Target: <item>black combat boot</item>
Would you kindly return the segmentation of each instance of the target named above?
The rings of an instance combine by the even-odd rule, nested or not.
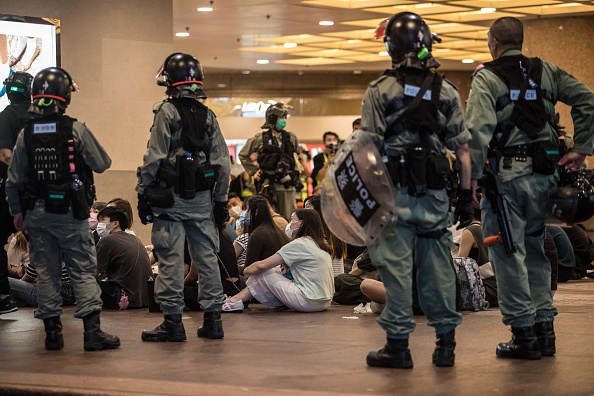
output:
[[[513,335],[511,341],[507,343],[501,343],[497,346],[496,353],[497,356],[503,358],[509,358],[533,360],[537,360],[541,358],[541,352],[535,333],[533,326],[529,326],[525,327],[512,327],[511,330]]]
[[[455,329],[450,331],[442,334],[436,334],[436,346],[433,353],[432,358],[432,363],[438,367],[450,367],[454,366],[455,360],[455,355],[454,351],[456,346],[455,335]]]
[[[556,339],[553,326],[553,321],[547,321],[535,323],[534,328],[537,339],[541,352],[542,356],[553,356],[556,352],[555,339]]]
[[[64,344],[62,330],[62,324],[59,316],[43,319],[46,334],[45,345],[46,350],[58,350],[63,348]]]
[[[142,333],[142,340],[148,342],[181,342],[186,341],[186,336],[184,327],[182,321],[182,314],[171,314],[169,315],[164,315],[164,319],[163,323],[152,330],[144,330]]]
[[[114,349],[120,347],[120,339],[117,337],[101,331],[100,326],[100,311],[96,311],[83,318],[84,330],[84,349],[87,351],[94,351],[106,349]]]
[[[198,337],[203,338],[216,339],[220,339],[224,337],[223,327],[222,326],[221,311],[216,311],[212,312],[205,312],[204,315],[203,326],[198,329],[197,333]]]
[[[413,364],[408,344],[408,339],[392,339],[388,338],[385,347],[376,352],[369,352],[367,356],[367,365],[374,367],[398,368],[405,369],[413,368]]]

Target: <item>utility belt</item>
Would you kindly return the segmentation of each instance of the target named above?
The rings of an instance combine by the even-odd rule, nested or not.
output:
[[[32,184],[27,184],[25,191],[20,195],[21,210],[25,216],[27,210],[33,210],[37,202],[41,200],[45,202],[45,210],[47,213],[60,214],[67,214],[71,206],[73,215],[77,220],[84,220],[89,218],[90,208],[95,198],[95,185],[84,186],[86,184],[79,180],[72,180],[59,184],[46,184],[41,187],[37,187]]]
[[[531,144],[520,145],[508,147],[498,150],[494,153],[501,158],[502,164],[502,169],[511,169],[513,160],[520,162],[526,162],[528,158],[532,158],[532,172],[545,175],[553,175],[556,169],[558,161],[560,160],[560,154],[559,147],[554,143],[548,142],[538,142]]]
[[[391,179],[395,186],[405,187],[408,186],[408,194],[417,197],[423,196],[427,193],[427,189],[434,189],[438,190],[446,188],[453,190],[453,180],[449,160],[443,155],[430,154],[427,150],[421,147],[408,148],[406,154],[402,154],[397,156],[388,156],[388,160],[387,165]]]
[[[150,205],[161,208],[171,208],[174,204],[174,200],[171,188],[173,187],[175,192],[180,198],[189,200],[195,198],[197,192],[212,190],[217,179],[217,172],[215,166],[208,164],[199,165],[197,161],[189,159],[183,155],[178,155],[176,159],[176,166],[166,165],[160,167],[157,173],[157,181],[145,189],[145,195]]]
[[[283,185],[284,188],[287,189],[291,187],[295,187],[301,190],[302,186],[301,184],[299,171],[290,171],[292,172],[279,171],[278,169],[274,171],[265,170],[261,170],[262,175],[261,177],[261,181],[267,180],[267,183],[278,184]],[[261,182],[259,187],[262,187],[262,184],[267,184]]]

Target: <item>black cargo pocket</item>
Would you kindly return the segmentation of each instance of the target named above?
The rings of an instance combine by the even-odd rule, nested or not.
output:
[[[440,155],[429,155],[427,159],[427,177],[427,187],[431,189],[442,189],[446,187],[450,178],[451,171],[450,167],[450,163],[448,159],[444,156]]]
[[[204,191],[209,190],[213,188],[216,180],[217,173],[215,167],[212,165],[201,165],[197,168],[196,175],[196,191]]]
[[[546,175],[553,175],[556,169],[558,161],[560,160],[560,154],[558,146],[554,143],[550,142],[539,142],[534,145],[533,161],[532,168],[534,173]]]
[[[150,186],[145,189],[145,195],[150,206],[167,209],[174,206],[174,199],[170,188],[163,188],[156,186]]]
[[[48,195],[45,201],[45,208],[46,212],[50,213],[59,214],[63,214],[68,213],[70,205],[71,198],[70,193],[70,187],[67,183],[63,185],[52,185],[48,186]]]

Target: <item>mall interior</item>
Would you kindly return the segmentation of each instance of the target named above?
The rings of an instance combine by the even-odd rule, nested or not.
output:
[[[309,151],[321,150],[323,132],[334,131],[344,140],[352,131],[352,121],[360,117],[361,101],[368,85],[391,66],[382,41],[374,39],[374,30],[382,20],[404,10],[418,13],[443,40],[432,49],[447,79],[455,85],[464,104],[469,95],[472,73],[479,64],[491,60],[487,44],[487,28],[500,16],[516,16],[524,22],[524,54],[551,61],[594,90],[593,56],[590,48],[594,35],[594,1],[550,0],[436,0],[431,2],[393,0],[1,0],[0,20],[40,21],[56,26],[56,63],[69,72],[81,90],[74,93],[67,114],[85,122],[112,158],[112,167],[95,179],[100,202],[120,196],[136,207],[136,171],[145,153],[153,118],[152,109],[164,99],[164,89],[155,83],[156,72],[171,52],[194,54],[204,68],[204,89],[234,158],[246,141],[260,130],[266,105],[281,101],[295,108],[286,126]],[[560,284],[554,300],[559,312],[555,322],[557,355],[536,361],[504,360],[495,357],[495,346],[511,336],[497,309],[463,313],[463,320],[457,331],[456,365],[452,368],[436,368],[430,363],[435,334],[424,316],[415,317],[417,327],[410,340],[415,366],[413,370],[373,369],[365,365],[365,355],[382,346],[386,338],[373,313],[354,314],[352,306],[333,305],[323,313],[276,312],[256,305],[241,314],[224,314],[225,340],[204,340],[193,336],[202,319],[202,312],[183,313],[188,342],[151,344],[141,342],[140,333],[160,321],[160,314],[140,310],[103,312],[103,330],[119,335],[123,346],[115,351],[83,352],[82,323],[72,317],[73,307],[66,308],[63,317],[66,348],[56,352],[43,349],[44,325],[33,317],[33,307],[0,316],[0,395],[219,395],[242,394],[269,395],[365,394],[440,395],[467,394],[594,395],[594,345],[588,337],[594,332],[594,280],[587,278]],[[556,107],[566,131],[573,134],[570,108],[560,102]],[[150,244],[151,226],[134,222],[134,231],[145,244]],[[589,237],[594,238],[594,220],[585,224]]]

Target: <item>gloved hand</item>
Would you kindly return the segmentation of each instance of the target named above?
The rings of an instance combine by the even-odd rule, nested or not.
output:
[[[229,215],[227,205],[227,201],[224,202],[216,201],[215,200],[214,205],[213,212],[215,224],[218,228],[229,220]]]
[[[463,189],[459,188],[457,192],[457,201],[454,213],[454,223],[459,222],[457,229],[465,228],[471,223],[474,217],[474,210],[472,204],[472,189]]]
[[[153,222],[153,216],[154,218],[153,212],[147,200],[145,195],[139,193],[138,196],[138,207],[137,205],[138,212],[141,222],[145,225]]]

